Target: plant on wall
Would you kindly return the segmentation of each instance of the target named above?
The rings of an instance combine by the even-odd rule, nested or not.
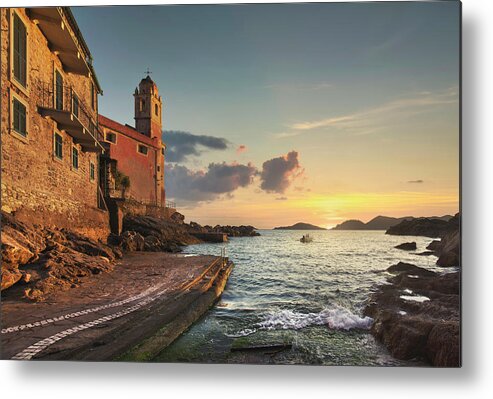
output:
[[[129,176],[118,170],[115,165],[112,169],[112,174],[114,178],[115,184],[115,189],[117,190],[121,190],[122,197],[125,197],[126,194],[128,189],[129,189],[131,184]]]

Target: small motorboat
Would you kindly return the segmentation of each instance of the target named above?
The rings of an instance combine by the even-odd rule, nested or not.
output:
[[[313,241],[313,238],[308,234],[304,235],[303,236],[300,240],[301,243],[308,243]]]

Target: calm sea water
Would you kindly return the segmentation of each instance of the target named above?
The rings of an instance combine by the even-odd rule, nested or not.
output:
[[[401,260],[434,270],[437,257],[415,255],[425,250],[431,239],[422,237],[388,236],[382,231],[317,231],[309,232],[315,241],[303,245],[298,239],[307,232],[260,230],[261,237],[232,238],[228,244],[203,244],[186,247],[185,253],[220,255],[221,248],[225,247],[235,266],[219,303],[160,355],[157,361],[299,364],[338,365],[416,365],[417,363],[399,361],[391,357],[383,346],[376,342],[368,331],[373,320],[361,314],[370,294],[378,284],[383,283],[388,275],[385,269]],[[290,349],[268,354],[252,351],[234,351],[235,348],[267,345],[291,345]],[[417,241],[418,251],[410,252],[394,249],[394,246],[407,241]]]

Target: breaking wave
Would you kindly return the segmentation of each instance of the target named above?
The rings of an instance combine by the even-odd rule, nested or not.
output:
[[[360,317],[352,313],[348,309],[338,306],[332,308],[328,308],[318,313],[302,313],[290,310],[281,310],[268,314],[263,321],[256,323],[253,328],[245,329],[229,337],[238,337],[250,335],[254,333],[258,330],[279,330],[302,329],[310,326],[321,325],[326,325],[328,328],[336,330],[368,329],[372,326],[373,319],[369,317]]]

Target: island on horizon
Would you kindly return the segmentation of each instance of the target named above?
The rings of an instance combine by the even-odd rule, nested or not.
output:
[[[324,228],[311,224],[303,222],[299,222],[295,224],[290,226],[288,226],[274,227],[273,230],[326,230],[328,229]]]
[[[347,220],[335,226],[330,230],[388,230],[389,228],[397,225],[403,221],[408,221],[416,219],[420,219],[412,216],[400,217],[400,218],[384,216],[377,216],[366,223],[356,219]],[[428,219],[436,219],[445,221],[449,221],[454,216],[450,215],[445,215],[443,216],[436,216],[428,217]]]

